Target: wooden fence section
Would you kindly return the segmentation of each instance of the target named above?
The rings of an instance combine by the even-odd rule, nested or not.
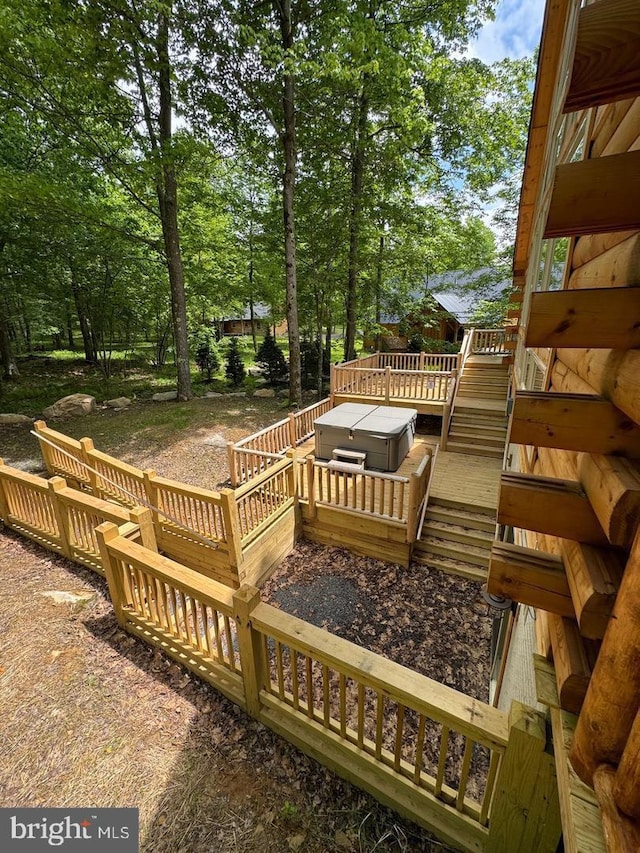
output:
[[[480,330],[474,329],[472,333],[471,346],[471,352],[474,354],[505,354],[509,351],[506,345],[506,333],[505,329],[500,329]]]
[[[233,604],[234,598],[233,590],[171,560],[123,539],[115,526],[107,523],[97,528],[109,589],[118,623],[123,628],[159,649],[212,685],[237,704],[246,709]]]
[[[56,470],[65,471],[72,480],[77,481],[77,474],[81,469],[86,489],[129,507],[140,504],[150,507],[156,545],[169,556],[217,581],[237,588],[243,579],[260,577],[283,556],[284,543],[290,542],[289,551],[293,546],[294,525],[285,524],[283,516],[295,505],[291,460],[275,455],[274,465],[237,492],[227,488],[219,492],[202,489],[157,476],[155,472],[139,470],[95,449],[90,438],[77,442],[76,455],[70,456],[63,452],[72,440],[39,422],[37,432],[47,467],[51,458],[55,458]],[[246,550],[273,524],[281,524],[280,542],[265,543],[258,558],[255,547],[250,554]]]
[[[332,369],[331,393],[343,403],[343,398],[362,398],[370,402],[395,403],[415,403],[419,409],[419,404],[425,404],[433,409],[435,404],[442,404],[446,401],[450,384],[455,373],[445,371],[425,370],[394,370],[390,367],[382,368],[364,368],[345,365],[334,365]],[[439,411],[441,406],[435,405]]]
[[[243,546],[254,540],[274,519],[293,506],[295,501],[295,486],[293,476],[293,461],[288,457],[280,460],[261,474],[236,490],[235,496],[240,534]]]
[[[435,354],[422,352],[420,353],[377,353],[377,363],[373,366],[385,368],[390,366],[393,370],[410,371],[433,371],[449,373],[459,367],[459,354]],[[360,364],[364,367],[368,365]]]
[[[296,413],[291,412],[288,417],[256,433],[228,446],[230,479],[234,488],[260,474],[283,457],[287,451],[299,445],[313,435],[315,419],[330,410],[332,406],[331,398],[326,398]]]
[[[549,757],[545,752],[544,718],[527,708],[507,714],[263,603],[257,589],[246,586],[236,592],[120,537],[116,525],[104,524],[97,530],[109,587],[119,625],[174,658],[276,732],[330,768],[451,843],[473,851],[551,853],[559,839],[550,794]]]
[[[92,569],[100,574],[104,574],[95,528],[106,521],[116,524],[134,538],[140,538],[140,513],[132,513],[128,510],[67,486],[64,479],[57,476],[48,480],[5,466],[0,459],[0,516],[6,526],[37,542],[44,547]]]
[[[91,488],[90,474],[85,467],[86,461],[86,450],[80,442],[47,427],[45,421],[35,421],[34,428],[39,438],[47,439],[47,441],[40,441],[41,452],[48,472],[53,475],[59,475],[77,483],[79,488]]]

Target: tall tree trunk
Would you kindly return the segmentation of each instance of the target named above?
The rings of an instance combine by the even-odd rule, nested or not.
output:
[[[382,286],[382,270],[384,250],[384,233],[380,234],[377,259],[376,272],[375,310],[376,336],[376,350],[379,352],[381,348],[382,339],[380,321],[381,323],[381,308]]]
[[[20,374],[13,352],[7,319],[3,311],[0,315],[0,355],[2,363],[2,378],[5,380],[15,380],[19,378]]]
[[[171,2],[159,11],[157,45],[159,72],[159,138],[162,176],[158,183],[158,199],[171,295],[171,304],[177,375],[177,396],[180,401],[190,400],[192,396],[189,356],[184,275],[180,247],[178,220],[177,183],[171,150],[172,122],[171,67],[169,53],[169,16],[171,12]]]
[[[325,344],[325,353],[328,362],[330,366],[332,362],[332,335],[333,331],[332,322],[332,316],[330,307],[328,307],[326,317]]]
[[[289,403],[299,403],[301,399],[301,364],[297,301],[296,253],[294,207],[296,160],[295,100],[295,82],[293,73],[285,71],[283,99],[284,127],[282,137],[285,164],[283,180],[283,211],[286,291],[286,307],[289,347]],[[282,43],[285,53],[290,55],[294,42],[291,12],[291,0],[277,0],[274,4],[276,11],[279,15]]]
[[[65,323],[67,342],[69,350],[74,351],[75,349],[75,344],[73,336],[73,329],[71,312],[68,298],[65,301]]]
[[[83,344],[85,359],[88,363],[96,363],[97,359],[96,352],[95,336],[93,335],[86,305],[86,300],[76,276],[75,269],[69,263],[71,286],[76,312],[78,317]]]
[[[345,337],[344,346],[344,359],[348,361],[356,358],[355,347],[357,312],[358,260],[359,252],[363,178],[364,174],[366,140],[369,112],[368,87],[368,77],[365,73],[357,109],[355,136],[352,149],[349,236],[349,247]]]

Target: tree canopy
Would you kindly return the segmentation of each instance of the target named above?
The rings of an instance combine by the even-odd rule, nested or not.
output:
[[[506,60],[491,67],[466,55],[468,40],[493,10],[494,0],[270,0],[257,4],[239,0],[97,0],[91,4],[5,0],[0,11],[0,341],[4,378],[18,378],[16,355],[43,343],[82,350],[108,377],[114,345],[130,349],[145,340],[158,366],[173,356],[179,397],[190,397],[189,344],[200,329],[263,303],[274,321],[287,317],[289,333],[289,398],[300,401],[300,343],[329,352],[331,338],[343,327],[345,357],[353,357],[356,337],[366,322],[375,322],[383,296],[410,287],[431,273],[490,265],[510,238],[508,199],[500,210],[502,224],[491,225],[488,209],[497,193],[508,196],[523,159],[533,69],[531,62]]]

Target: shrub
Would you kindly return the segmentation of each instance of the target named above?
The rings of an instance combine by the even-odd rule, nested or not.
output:
[[[270,383],[273,383],[283,379],[287,376],[288,370],[287,364],[282,351],[271,334],[271,330],[268,328],[263,341],[258,350],[256,357],[256,362],[266,373]]]
[[[227,378],[231,383],[233,387],[237,387],[245,380],[245,367],[239,352],[237,338],[233,337],[229,342],[228,349],[226,357],[225,374]]]

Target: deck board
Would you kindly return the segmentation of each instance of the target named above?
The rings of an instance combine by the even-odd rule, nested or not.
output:
[[[464,504],[470,507],[478,507],[497,510],[502,464],[501,459],[442,451],[438,453],[430,495],[431,499],[439,499]]]

